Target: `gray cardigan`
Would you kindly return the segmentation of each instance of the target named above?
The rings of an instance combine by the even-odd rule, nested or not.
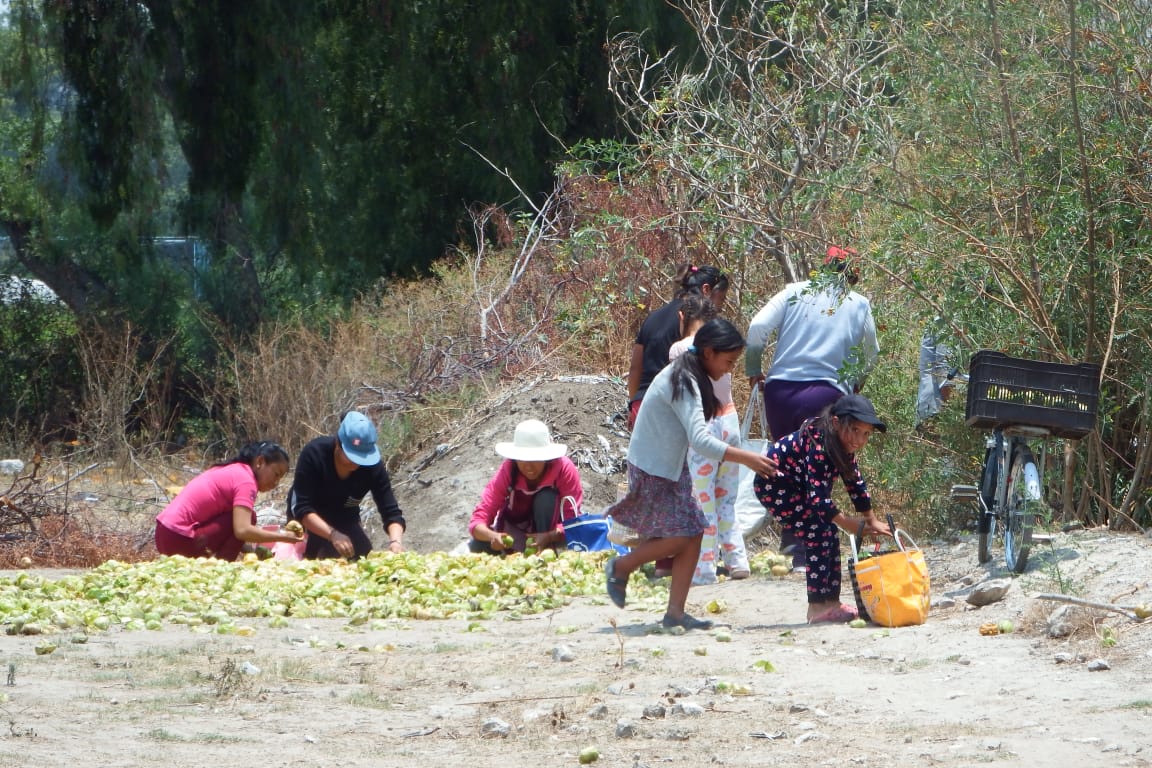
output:
[[[689,379],[689,387],[682,390],[678,400],[672,401],[671,373],[674,367],[671,363],[657,375],[643,397],[629,446],[627,461],[647,473],[672,480],[679,480],[685,464],[689,445],[704,457],[717,461],[723,458],[728,445],[708,432],[699,391],[693,379]]]

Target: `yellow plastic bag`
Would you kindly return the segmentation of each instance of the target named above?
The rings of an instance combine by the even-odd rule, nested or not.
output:
[[[853,551],[852,574],[858,605],[864,607],[869,618],[877,624],[888,627],[898,627],[920,625],[926,621],[930,605],[930,579],[923,553],[903,530],[894,529],[894,535],[900,550],[861,559],[857,556],[855,539],[851,537]],[[900,537],[906,538],[910,546],[905,546]]]

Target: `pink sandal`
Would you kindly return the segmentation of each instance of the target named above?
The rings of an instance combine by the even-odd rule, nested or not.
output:
[[[825,623],[844,623],[858,618],[858,614],[855,609],[845,604],[842,604],[831,608],[813,618],[809,619],[808,624]]]

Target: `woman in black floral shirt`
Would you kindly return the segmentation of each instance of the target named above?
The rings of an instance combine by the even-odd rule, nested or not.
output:
[[[886,432],[886,425],[878,418],[870,400],[860,395],[844,395],[818,417],[805,422],[800,429],[779,439],[768,448],[767,455],[779,464],[779,474],[773,477],[757,476],[755,483],[756,496],[772,515],[806,545],[808,612],[808,623],[849,621],[857,617],[856,609],[840,602],[841,586],[841,561],[839,528],[857,535],[864,524],[866,532],[891,535],[889,527],[875,516],[866,484],[857,465],[856,456],[874,431]],[[858,516],[844,515],[837,507],[832,497],[832,485],[837,475],[841,478]]]

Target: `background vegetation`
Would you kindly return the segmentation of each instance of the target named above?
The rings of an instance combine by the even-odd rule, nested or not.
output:
[[[829,242],[858,248],[881,329],[882,359],[868,390],[894,427],[866,458],[878,490],[929,531],[956,525],[944,495],[950,483],[972,481],[982,436],[963,426],[962,403],[946,409],[930,434],[912,431],[917,347],[925,323],[943,317],[963,368],[976,348],[995,348],[1020,357],[1102,363],[1104,392],[1098,432],[1055,456],[1054,515],[1116,526],[1148,526],[1149,333],[1148,120],[1152,55],[1145,2],[847,2],[497,3],[498,8],[444,0],[415,7],[386,3],[317,3],[305,10],[266,3],[13,2],[0,38],[0,228],[9,238],[13,268],[50,283],[69,309],[32,305],[33,320],[5,322],[4,414],[16,450],[57,428],[96,449],[126,454],[183,440],[229,446],[248,436],[275,436],[296,448],[353,405],[372,409],[400,454],[479,397],[492,381],[538,369],[623,373],[636,324],[670,294],[669,276],[684,261],[717,263],[735,275],[730,312],[742,324],[783,282],[804,277]],[[182,261],[159,257],[155,235],[194,235],[205,249]]]

